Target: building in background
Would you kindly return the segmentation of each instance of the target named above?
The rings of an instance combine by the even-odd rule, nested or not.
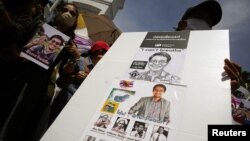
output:
[[[108,17],[109,17],[109,19],[113,20],[118,10],[123,9],[124,4],[125,0],[68,0],[68,2],[70,2],[74,3],[78,6],[80,13],[93,14],[100,15],[104,15]]]
[[[103,40],[109,42],[110,45],[112,45],[114,41],[111,41],[117,39],[121,32],[120,31],[114,24],[112,21],[115,17],[118,11],[119,10],[123,9],[124,4],[126,0],[49,0],[49,4],[46,6],[45,11],[45,17],[48,18],[48,22],[53,16],[54,11],[58,5],[62,2],[66,3],[67,2],[73,3],[77,5],[79,13],[78,24],[76,32],[75,30],[76,35],[81,36],[79,37],[89,38],[94,37],[93,40]],[[104,37],[103,32],[109,32],[104,34],[106,35],[104,36],[113,36],[111,37],[107,37],[108,39],[102,38]],[[91,29],[94,29],[93,26],[98,26],[94,31]],[[91,24],[91,22],[93,23],[93,21],[98,21],[93,24]],[[96,35],[96,33],[99,33],[99,31],[101,35]],[[85,16],[89,16],[88,19],[83,17],[87,17]],[[107,30],[104,28],[108,26],[108,27]],[[98,15],[102,15],[99,18]],[[88,20],[91,19],[91,21],[86,21],[87,20]],[[100,31],[97,30],[100,29]],[[100,19],[99,21],[97,20]],[[87,31],[90,30],[92,31]]]
[[[88,32],[88,28],[86,28],[86,25],[84,20],[83,19],[84,15],[104,15],[108,20],[112,21],[115,17],[118,11],[119,10],[123,9],[124,4],[125,0],[69,0],[66,2],[71,2],[77,5],[81,16],[79,17],[78,21],[78,29],[75,31],[78,36],[85,37],[89,37],[88,35],[91,31]],[[119,30],[118,28],[117,30]],[[100,38],[99,40],[101,40]],[[103,40],[105,40],[104,38]]]

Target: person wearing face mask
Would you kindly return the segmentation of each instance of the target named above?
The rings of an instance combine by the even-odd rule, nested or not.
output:
[[[188,30],[211,30],[213,26],[214,26],[219,23],[222,17],[222,10],[220,5],[217,1],[213,0],[208,0],[210,1],[205,1],[195,6],[188,8],[182,17],[178,24],[178,26],[176,29],[177,31]]]
[[[193,7],[188,8],[178,24],[177,31],[188,30],[211,30],[213,26],[214,26],[220,22],[222,15],[222,10],[220,5],[217,1],[211,0],[207,1],[205,1]],[[243,68],[238,64],[225,58],[224,63],[224,71],[222,74],[222,80],[225,80],[229,78],[231,81],[231,92],[232,94],[238,91],[243,93],[244,95],[249,94],[250,90],[250,72],[248,71],[243,70]],[[245,123],[239,123],[242,124],[250,124],[247,122],[243,122]],[[232,105],[234,105],[233,100],[232,101]]]

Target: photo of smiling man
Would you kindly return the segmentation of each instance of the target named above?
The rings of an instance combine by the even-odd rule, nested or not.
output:
[[[167,88],[165,85],[161,84],[155,84],[152,91],[152,96],[147,97],[143,97],[137,102],[129,109],[128,114],[133,114],[137,116],[143,117],[148,119],[157,121],[164,122],[167,124],[168,124],[170,120],[169,116],[170,110],[170,101],[169,101],[162,97],[165,92],[166,94]]]
[[[58,51],[62,45],[63,45],[64,41],[63,37],[59,35],[52,35],[48,40],[46,45],[46,43],[35,45],[37,44],[29,44],[29,46],[25,46],[23,50],[28,49],[29,52],[35,54],[37,59],[38,59],[44,63],[44,64],[49,65],[52,63],[58,54]]]

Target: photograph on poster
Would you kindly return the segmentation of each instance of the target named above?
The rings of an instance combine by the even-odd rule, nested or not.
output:
[[[167,140],[169,129],[162,126],[154,126],[150,139],[150,141],[167,141]]]
[[[130,96],[130,95],[134,95],[135,93],[135,91],[121,89],[113,88],[113,89],[110,94],[108,98],[109,101],[121,102],[125,102],[127,98],[128,99]]]
[[[96,141],[96,138],[92,136],[87,135],[83,141]]]
[[[128,114],[132,114],[137,116],[140,117],[144,117],[145,119],[163,122],[167,123],[171,120],[169,120],[170,106],[170,101],[162,97],[167,90],[166,86],[163,84],[157,84],[153,86],[152,92],[152,96],[148,97],[141,97],[139,101],[137,102],[129,109]]]
[[[147,131],[148,124],[143,122],[135,121],[134,125],[133,126],[132,130],[130,134],[130,136],[143,139],[144,138]]]
[[[109,124],[110,126],[110,121],[112,117],[113,116],[107,115],[109,114],[102,113],[98,119],[95,123],[94,125],[98,127],[106,129],[108,126]]]
[[[23,48],[20,55],[25,58],[30,60],[35,63],[46,69],[50,66],[59,54],[66,43],[69,39],[69,37],[59,31],[47,24],[44,24],[40,30],[36,32],[34,36],[32,38]]]
[[[128,125],[130,121],[130,120],[125,118],[119,117],[118,117],[112,129],[112,131],[122,134],[126,134],[126,130]]]
[[[114,114],[116,112],[119,105],[119,103],[111,101],[109,101],[107,100],[104,104],[101,110],[103,112],[111,113]]]

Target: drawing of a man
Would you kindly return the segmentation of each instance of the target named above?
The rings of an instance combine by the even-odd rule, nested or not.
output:
[[[176,83],[179,83],[180,79],[180,77],[171,74],[165,71],[164,68],[167,66],[171,59],[171,57],[168,53],[164,52],[159,52],[155,53],[149,57],[148,66],[149,70],[148,71],[139,73],[138,75],[133,78],[135,79],[148,81],[157,82]]]

